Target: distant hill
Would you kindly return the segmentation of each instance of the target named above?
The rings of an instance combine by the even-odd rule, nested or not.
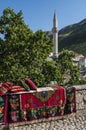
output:
[[[86,55],[86,19],[82,20],[81,22],[67,26],[63,28],[59,31],[59,51],[61,51],[64,49],[62,48],[72,50],[76,52],[84,55],[85,57]],[[48,34],[52,39],[52,32],[48,32],[50,31],[46,32],[46,34]]]

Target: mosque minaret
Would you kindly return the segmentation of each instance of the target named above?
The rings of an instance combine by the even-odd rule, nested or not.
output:
[[[53,30],[52,28],[53,36],[54,48],[53,53],[53,57],[58,57],[58,26],[57,22],[56,13],[54,12],[53,25]]]

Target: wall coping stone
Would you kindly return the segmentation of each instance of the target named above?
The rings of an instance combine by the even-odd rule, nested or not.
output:
[[[75,87],[77,91],[82,90],[86,90],[86,84],[84,85],[76,85],[72,86]]]

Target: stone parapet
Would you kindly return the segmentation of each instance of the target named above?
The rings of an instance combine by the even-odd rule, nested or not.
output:
[[[86,85],[78,85],[74,86],[76,89],[78,91],[86,90]]]
[[[78,112],[78,110],[82,110],[86,109],[86,85],[82,85],[80,86],[76,86],[76,108]]]

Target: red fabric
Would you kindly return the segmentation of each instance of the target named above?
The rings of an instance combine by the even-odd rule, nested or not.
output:
[[[5,105],[4,114],[4,121],[6,125],[8,122],[8,96],[6,95]]]
[[[52,88],[56,89],[55,90],[55,92],[46,103],[46,106],[55,106],[64,105],[66,102],[66,94],[64,93],[66,93],[64,88],[60,86],[53,86]]]
[[[25,78],[25,81],[28,86],[29,84],[30,89],[33,90],[37,90],[37,88],[33,81],[27,78]]]
[[[55,90],[54,94],[53,94],[51,98],[50,96],[50,99],[46,102],[46,106],[54,106],[59,105],[59,99],[60,101],[59,95],[59,91],[57,90]]]
[[[13,84],[14,83],[8,82],[7,82],[4,84],[8,86],[8,90],[10,90],[12,88]]]
[[[29,109],[34,108],[40,108],[44,107],[45,104],[47,107],[55,106],[64,105],[66,103],[66,99],[65,90],[63,87],[54,87],[54,90],[51,91],[53,91],[53,95],[52,95],[48,98],[47,96],[49,96],[47,93],[46,97],[44,97],[46,98],[42,97],[41,93],[42,94],[41,92],[37,92],[21,94],[21,109],[25,110],[27,108],[31,108]],[[35,95],[38,93],[39,97]],[[51,92],[45,91],[48,93],[50,93]],[[43,98],[45,100],[42,100],[42,98]],[[47,101],[46,99],[47,97]]]
[[[0,90],[0,95],[4,95],[7,91],[4,87],[1,87]]]
[[[75,113],[76,111],[76,88],[74,86],[74,99],[75,109]]]
[[[63,101],[59,103],[62,104],[60,103],[65,104],[66,104],[66,93],[65,88],[64,88],[60,86],[59,87],[59,92],[60,100],[61,100]]]
[[[5,93],[9,90],[9,86],[7,84],[3,83],[0,88],[0,95],[2,95],[7,94]]]
[[[3,95],[7,93],[5,92],[8,92],[12,87],[12,83],[8,82],[4,82],[6,83],[0,83],[0,95]]]
[[[40,108],[44,106],[44,102],[40,101],[41,100],[35,97],[35,96],[30,93],[24,93],[26,94],[21,94],[21,109],[24,110],[28,109],[29,107],[29,109],[34,108]]]
[[[23,87],[19,86],[13,86],[11,90],[11,92],[15,93],[25,91],[25,89]]]

